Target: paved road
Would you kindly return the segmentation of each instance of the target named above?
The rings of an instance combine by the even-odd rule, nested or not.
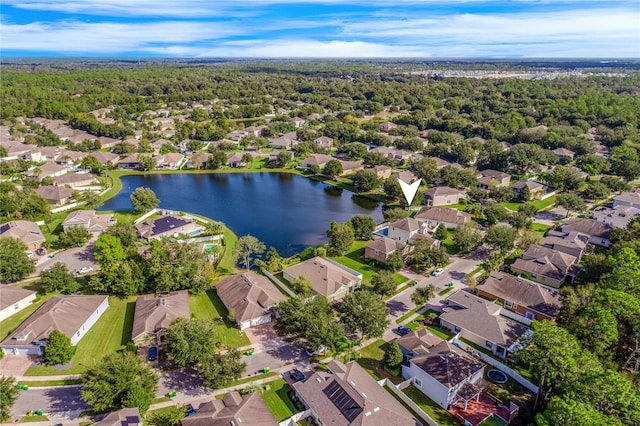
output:
[[[12,416],[24,416],[28,411],[41,409],[53,420],[59,421],[78,418],[80,412],[86,410],[86,404],[80,398],[81,386],[66,386],[64,387],[38,388],[32,388],[26,391],[20,391],[19,397],[11,410]]]
[[[66,264],[70,272],[74,272],[83,267],[92,267],[95,272],[99,268],[96,263],[93,251],[95,240],[92,240],[83,247],[78,247],[72,248],[62,251],[56,253],[54,258],[50,258],[47,256],[40,257],[37,262],[36,267],[36,274],[40,274],[45,269],[59,262]]]

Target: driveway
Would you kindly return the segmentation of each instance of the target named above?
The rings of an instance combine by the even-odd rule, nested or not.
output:
[[[245,334],[249,339],[252,344],[264,343],[274,339],[278,339],[279,337],[273,327],[275,323],[271,322],[271,323],[261,325],[249,328],[244,330]]]
[[[40,274],[45,269],[59,262],[66,264],[70,272],[74,272],[84,267],[92,267],[95,272],[98,268],[93,252],[95,240],[92,240],[83,247],[76,247],[57,252],[53,258],[49,258],[48,256],[44,256],[39,259],[36,266],[36,274]]]
[[[2,375],[16,377],[23,376],[27,370],[38,357],[34,356],[24,355],[5,355],[0,361],[0,371]]]
[[[56,422],[64,420],[76,419],[82,411],[87,409],[86,403],[82,401],[80,396],[81,390],[81,385],[75,386],[56,387],[46,388],[32,388],[26,391],[21,391],[17,400],[11,410],[12,416],[24,416],[28,411],[42,409],[45,414],[52,420]]]

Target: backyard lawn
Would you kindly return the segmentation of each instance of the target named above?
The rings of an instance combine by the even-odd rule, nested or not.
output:
[[[538,210],[544,210],[554,205],[555,204],[556,194],[544,200],[534,200],[527,202],[532,205]],[[500,204],[513,211],[518,211],[519,206],[524,203],[512,202],[504,202]]]
[[[45,302],[54,295],[52,294],[48,294],[39,297],[36,302],[32,303],[31,305],[8,318],[0,322],[0,340],[3,340],[10,334],[36,310]]]
[[[38,366],[29,368],[25,375],[32,376],[81,374],[90,366],[99,361],[107,354],[113,353],[122,348],[131,340],[135,302],[135,296],[124,299],[120,299],[112,296],[108,299],[110,305],[96,323],[78,343],[76,353],[72,360],[73,365],[69,369],[61,370],[48,366]]]
[[[260,391],[262,398],[278,422],[282,421],[290,417],[297,412],[295,407],[287,394],[292,389],[283,378],[261,385],[261,389],[264,389],[268,387],[268,389]]]
[[[237,242],[237,237],[230,229],[225,226],[224,229],[224,253],[222,257],[218,263],[217,268],[221,273],[226,274],[233,274],[236,268],[235,261],[233,254],[233,250]]]
[[[249,345],[250,342],[246,335],[238,329],[233,321],[219,321],[220,317],[226,319],[228,312],[226,308],[214,290],[209,290],[208,292],[197,295],[190,295],[190,304],[191,316],[195,319],[206,318],[214,320],[216,328],[223,343],[230,347],[239,347]]]
[[[359,355],[357,361],[367,372],[377,380],[387,378],[396,385],[403,380],[402,377],[392,375],[384,369],[383,360],[385,350],[387,349],[388,343],[381,339],[379,339],[373,343],[359,350]]]
[[[533,223],[532,226],[531,230],[535,232],[541,236],[539,237],[544,237],[546,232],[550,229],[552,228],[552,226],[539,223]]]
[[[429,398],[421,391],[411,385],[404,389],[403,392],[427,414],[440,426],[459,426],[460,424],[456,418]]]
[[[336,257],[331,257],[331,259],[347,267],[362,273],[363,277],[363,284],[369,284],[374,274],[378,272],[381,268],[364,263],[363,257],[365,248],[364,248],[368,241],[355,241],[351,247],[349,252],[342,256]],[[393,275],[395,283],[399,285],[408,280],[408,278],[400,274],[396,273]]]

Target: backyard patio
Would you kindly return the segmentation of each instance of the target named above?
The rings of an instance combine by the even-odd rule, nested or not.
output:
[[[448,411],[457,418],[464,424],[465,419],[473,426],[479,425],[486,419],[493,414],[494,415],[491,419],[491,424],[507,424],[506,420],[508,420],[510,416],[509,408],[504,406],[497,401],[489,397],[486,393],[480,394],[479,401],[473,400],[468,402],[466,410],[464,410],[464,402],[460,401]],[[500,419],[496,418],[495,415],[506,421],[505,422],[497,423]]]

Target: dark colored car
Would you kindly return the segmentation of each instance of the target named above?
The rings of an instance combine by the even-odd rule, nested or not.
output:
[[[187,413],[186,416],[192,416],[196,414],[196,411],[191,404],[188,404],[184,407],[187,409]]]
[[[149,361],[155,361],[157,358],[157,348],[155,347],[151,347],[149,350],[148,357]]]
[[[298,369],[294,368],[289,373],[291,378],[295,381],[304,381],[306,378],[304,374],[300,371]]]
[[[411,329],[405,326],[398,326],[395,331],[396,331],[396,333],[402,336],[406,335],[411,332]]]

